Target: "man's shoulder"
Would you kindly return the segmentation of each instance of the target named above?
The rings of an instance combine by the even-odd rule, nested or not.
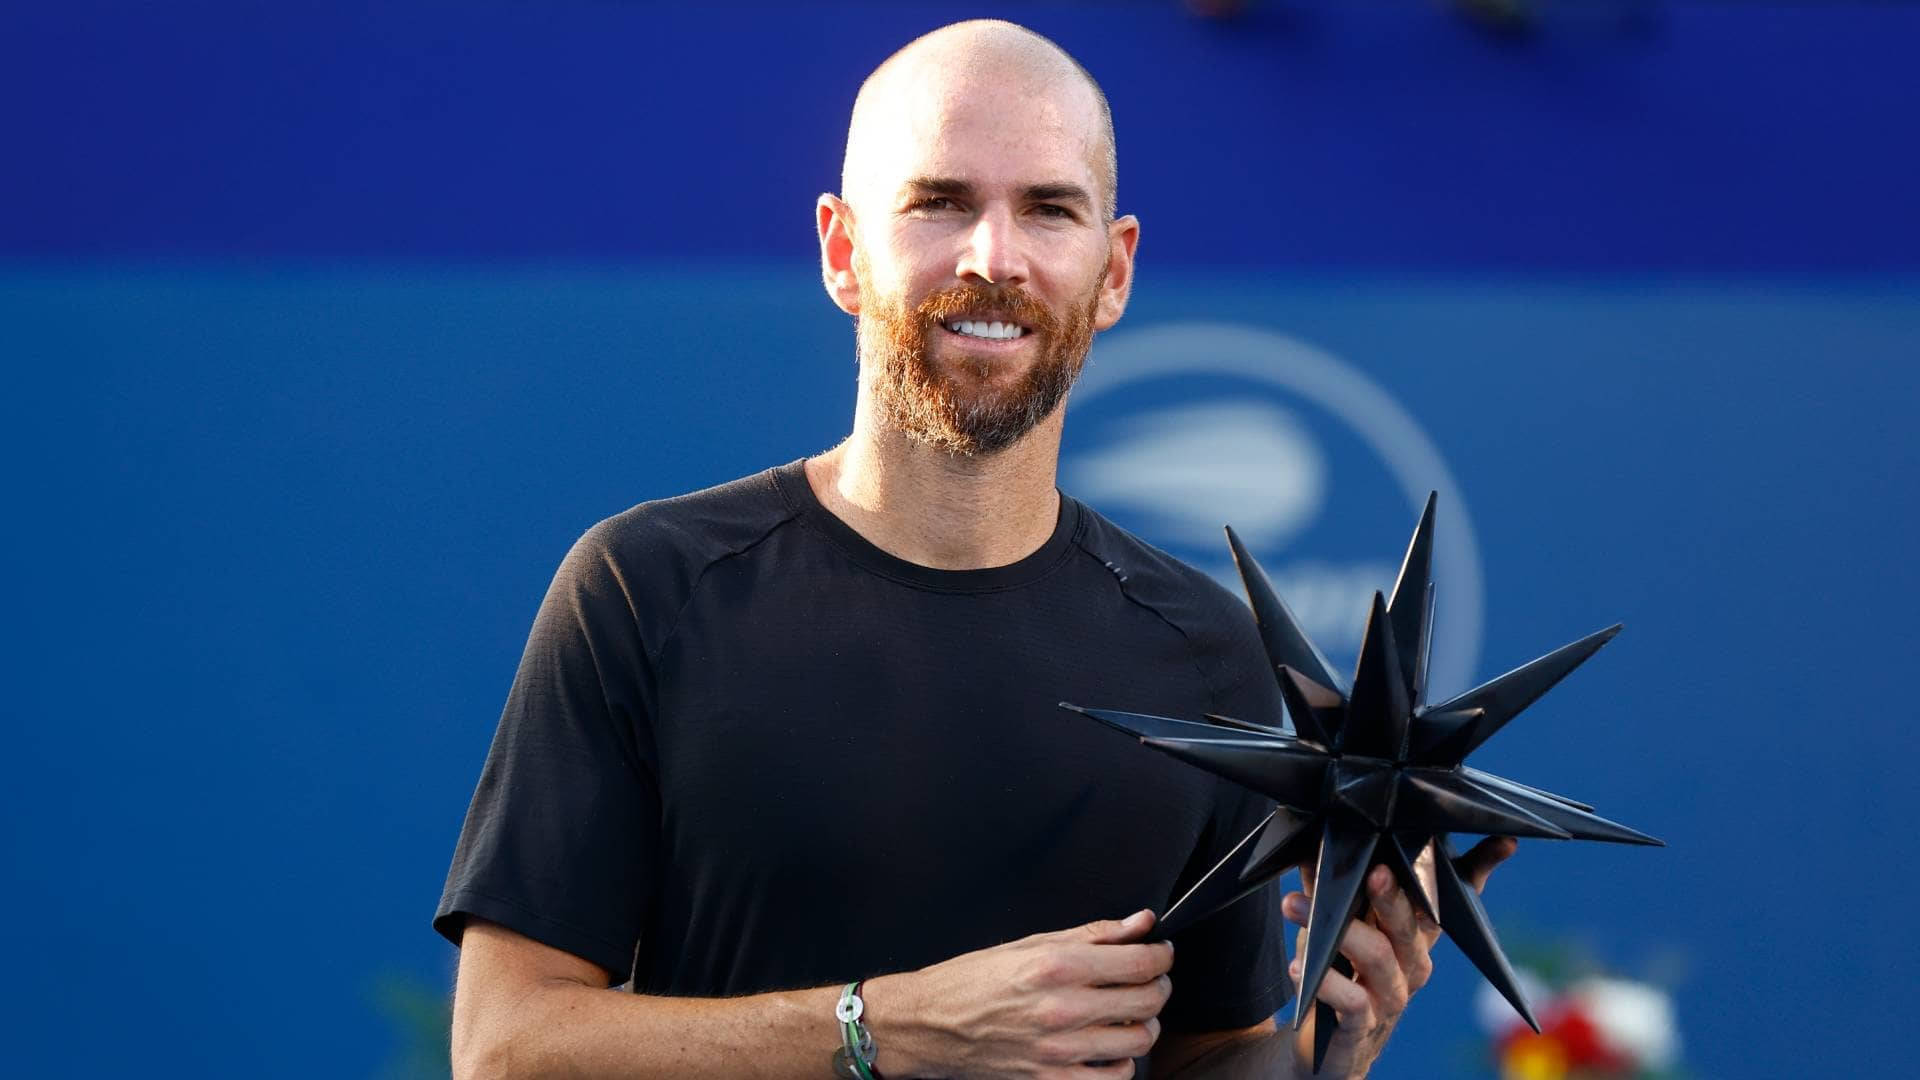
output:
[[[797,467],[792,465],[768,470],[686,494],[643,502],[597,522],[576,541],[563,569],[609,572],[621,578],[637,577],[661,584],[688,583],[710,564],[754,547],[800,512],[782,491],[780,475]]]
[[[754,543],[772,529],[792,518],[798,511],[783,494],[777,474],[790,470],[792,466],[763,471],[693,492],[643,502],[600,521],[586,535],[610,546],[693,544],[702,547],[715,546],[726,547]]]

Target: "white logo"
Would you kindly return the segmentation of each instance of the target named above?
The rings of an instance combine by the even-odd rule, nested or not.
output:
[[[1242,325],[1187,323],[1125,331],[1101,338],[1071,399],[1075,414],[1102,414],[1099,445],[1080,447],[1071,435],[1062,468],[1063,487],[1094,505],[1128,517],[1146,539],[1169,548],[1240,593],[1220,526],[1230,523],[1253,551],[1309,634],[1338,664],[1355,656],[1372,592],[1391,589],[1400,553],[1429,491],[1439,492],[1434,561],[1436,621],[1430,682],[1436,700],[1473,685],[1482,638],[1483,580],[1477,547],[1465,502],[1433,443],[1405,409],[1362,373],[1325,351],[1273,331]],[[1348,500],[1363,494],[1366,472],[1383,470],[1408,505],[1401,531],[1384,537],[1317,528],[1329,513],[1341,519],[1337,479],[1359,480]],[[1349,431],[1371,454],[1367,462],[1331,448],[1314,432],[1315,422]],[[1178,395],[1149,394],[1154,379]]]

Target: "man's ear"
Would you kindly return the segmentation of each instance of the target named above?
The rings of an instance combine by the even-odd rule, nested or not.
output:
[[[817,224],[824,286],[829,296],[840,309],[850,315],[859,316],[860,300],[860,286],[854,267],[853,225],[850,205],[828,192],[817,199]]]
[[[1140,232],[1139,222],[1134,215],[1125,215],[1109,223],[1109,251],[1106,271],[1101,283],[1095,319],[1095,329],[1102,332],[1118,322],[1127,305],[1133,280],[1134,259]]]

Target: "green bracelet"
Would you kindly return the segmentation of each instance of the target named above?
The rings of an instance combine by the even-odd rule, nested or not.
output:
[[[861,1020],[865,1005],[857,992],[863,980],[856,980],[845,987],[835,1009],[836,1018],[841,1026],[843,1046],[833,1054],[834,1072],[845,1080],[882,1080],[871,1067],[876,1052],[871,1034]]]

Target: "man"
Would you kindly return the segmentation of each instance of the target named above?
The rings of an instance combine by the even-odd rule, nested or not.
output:
[[[1245,609],[1216,585],[1125,534],[1054,487],[1064,399],[1094,334],[1119,320],[1129,295],[1139,222],[1114,215],[1115,155],[1105,100],[1089,76],[1051,42],[1007,23],[970,21],[919,38],[871,75],[854,106],[840,197],[821,196],[816,213],[826,289],[856,320],[861,376],[852,436],[828,453],[706,492],[638,507],[598,525],[570,552],[542,606],[465,828],[435,926],[462,945],[453,1034],[457,1076],[825,1076],[843,1036],[834,1008],[857,979],[878,1075],[1122,1077],[1149,1053],[1153,1075],[1303,1076],[1311,1034],[1280,1033],[1270,1017],[1288,998],[1275,896],[1261,892],[1167,944],[1145,942],[1153,917],[1266,813],[1252,795],[1054,708],[1063,698],[1187,716],[1211,712],[1276,719],[1282,707]],[[1428,966],[1434,935],[1380,869],[1371,916],[1343,940],[1356,977],[1330,974],[1318,994],[1341,1018],[1323,1076],[1363,1075]],[[1500,841],[1470,855],[1476,884],[1510,849]],[[1285,913],[1303,921],[1306,896],[1292,894]]]

